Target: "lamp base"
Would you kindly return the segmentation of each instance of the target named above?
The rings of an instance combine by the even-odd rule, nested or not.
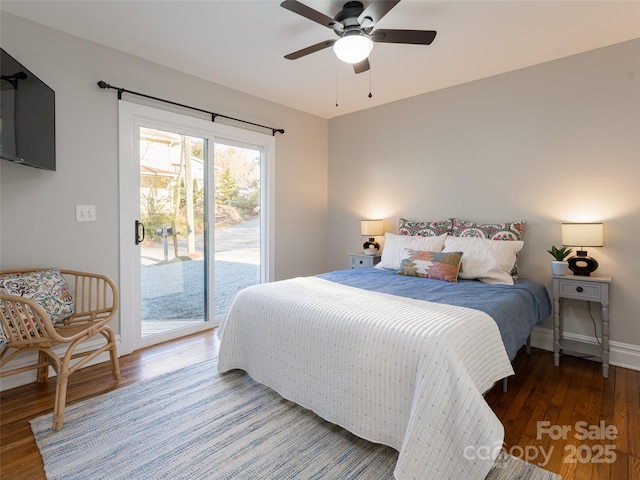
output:
[[[366,255],[374,255],[378,253],[380,248],[379,242],[378,244],[373,237],[370,237],[368,241],[366,241],[363,245],[363,250]]]
[[[594,258],[587,256],[587,251],[576,251],[577,255],[568,259],[569,268],[575,275],[584,276],[588,276],[598,268],[598,262]]]

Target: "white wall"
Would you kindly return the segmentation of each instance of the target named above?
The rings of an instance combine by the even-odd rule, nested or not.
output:
[[[66,268],[104,273],[119,282],[118,155],[118,103],[115,91],[102,90],[96,86],[96,81],[103,80],[110,84],[257,123],[286,129],[285,135],[276,134],[275,223],[275,278],[279,279],[322,272],[325,267],[324,240],[326,236],[328,124],[326,120],[186,75],[182,73],[63,33],[3,12],[0,25],[2,47],[56,91],[57,172],[48,172],[4,161],[0,161],[0,267],[60,266]],[[75,222],[75,204],[96,204],[96,222]],[[126,100],[136,101],[136,97],[124,95]]]
[[[528,224],[520,264],[521,274],[550,285],[550,256],[545,249],[560,244],[561,221],[604,221],[605,247],[588,249],[601,265],[597,273],[613,276],[610,311],[612,340],[625,345],[640,364],[640,122],[640,40],[636,40],[412,98],[329,120],[329,269],[345,268],[348,252],[358,251],[363,241],[359,234],[360,218],[385,218],[387,231],[396,231],[398,218],[435,220],[453,217],[482,222],[527,220]],[[568,301],[566,332],[593,337],[593,327],[583,302]],[[592,306],[595,318],[599,318],[599,306]]]

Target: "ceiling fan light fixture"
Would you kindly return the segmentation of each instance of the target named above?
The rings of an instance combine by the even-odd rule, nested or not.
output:
[[[373,42],[369,37],[359,34],[354,35],[346,35],[337,40],[334,44],[333,48],[336,55],[343,62],[351,64],[358,63],[366,59],[369,55],[373,47]]]

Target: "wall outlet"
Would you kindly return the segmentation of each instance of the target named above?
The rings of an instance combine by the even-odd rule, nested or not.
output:
[[[96,221],[96,209],[95,205],[76,205],[76,221],[80,222],[83,221]]]

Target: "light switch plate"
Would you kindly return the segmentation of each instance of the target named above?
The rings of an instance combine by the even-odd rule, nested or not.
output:
[[[95,205],[76,205],[76,221],[80,222],[85,221],[96,221],[96,209]]]

